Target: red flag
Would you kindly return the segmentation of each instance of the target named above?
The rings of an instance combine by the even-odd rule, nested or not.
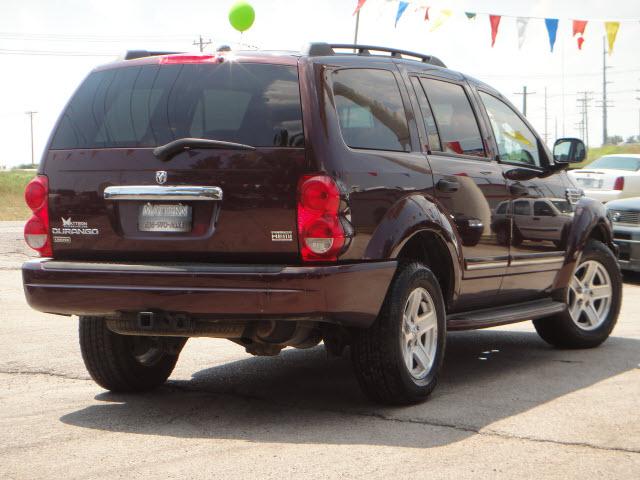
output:
[[[573,20],[573,36],[579,35],[577,39],[578,48],[581,50],[582,45],[584,41],[584,34],[586,26],[588,22],[583,20]]]
[[[365,4],[366,0],[358,0],[358,2],[355,10],[353,13],[353,15],[356,15],[363,6]]]
[[[496,38],[498,31],[499,23],[500,25],[501,16],[495,15],[489,15],[490,22],[491,26],[491,33],[492,41],[491,46],[493,47],[495,43]]]
[[[429,9],[432,7],[427,6],[425,11],[425,15],[424,20],[427,21],[429,20]]]

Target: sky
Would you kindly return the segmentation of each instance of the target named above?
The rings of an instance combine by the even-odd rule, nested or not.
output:
[[[607,55],[609,86],[609,135],[620,135],[624,138],[640,134],[640,59],[640,0],[459,0],[439,1],[419,0],[410,5],[395,27],[394,23],[399,1],[368,0],[361,10],[358,43],[388,46],[436,55],[451,68],[473,76],[495,87],[521,109],[523,85],[529,89],[527,116],[541,135],[547,133],[549,142],[561,136],[579,136],[578,92],[592,92],[588,110],[589,144],[596,147],[602,143],[602,76],[604,20],[622,21],[612,55]],[[209,51],[221,44],[244,44],[266,49],[298,50],[309,41],[353,42],[355,19],[352,15],[357,0],[251,0],[257,14],[254,26],[242,36],[229,25],[227,15],[233,0],[13,0],[0,0],[0,142],[3,146],[0,156],[0,167],[31,162],[30,126],[27,111],[34,111],[34,150],[37,163],[59,113],[81,81],[95,66],[110,62],[129,49],[193,51],[198,48],[192,44],[201,34],[205,40],[212,40]],[[588,20],[582,52],[578,50],[570,28],[572,19]],[[523,48],[518,49],[516,19],[508,16],[540,17],[530,19]],[[554,52],[550,51],[549,42],[543,18],[559,18],[559,25]],[[495,44],[491,49],[491,30],[487,13],[503,15]],[[452,12],[451,17],[435,31],[430,30],[439,14],[444,8]],[[419,6],[430,6],[430,21],[424,22],[424,9]],[[466,19],[464,11],[479,12],[474,20]],[[545,87],[547,91],[547,122],[545,118]]]

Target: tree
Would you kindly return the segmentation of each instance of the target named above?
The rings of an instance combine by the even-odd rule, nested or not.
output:
[[[607,142],[605,143],[615,145],[619,144],[623,142],[623,138],[619,135],[615,135],[607,137]]]

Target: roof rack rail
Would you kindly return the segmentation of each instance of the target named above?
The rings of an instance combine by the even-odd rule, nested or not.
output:
[[[371,52],[385,52],[390,53],[393,58],[413,57],[420,60],[421,62],[445,68],[447,67],[440,59],[434,56],[403,50],[391,48],[356,44],[332,44],[321,42],[308,44],[304,51],[308,56],[321,56],[344,55],[352,54],[359,55],[371,55]],[[352,50],[352,53],[336,53],[334,49],[343,49]]]
[[[125,53],[124,60],[130,60],[147,57],[152,56],[164,55],[184,53],[185,52],[165,51],[158,51],[136,50],[130,50]]]

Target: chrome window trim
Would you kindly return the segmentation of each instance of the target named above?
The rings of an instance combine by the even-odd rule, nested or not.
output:
[[[221,201],[223,197],[223,193],[221,188],[213,186],[161,186],[149,185],[137,186],[134,185],[130,186],[112,186],[105,188],[103,195],[105,200],[111,200],[118,201],[122,200],[141,201],[155,201],[159,200],[176,201]]]

